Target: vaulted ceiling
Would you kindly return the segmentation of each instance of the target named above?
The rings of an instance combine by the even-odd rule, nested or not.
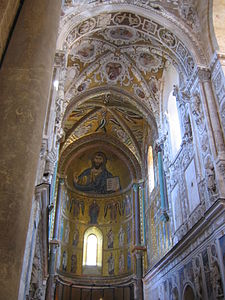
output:
[[[182,85],[182,80],[194,72],[194,61],[189,50],[178,36],[164,26],[144,16],[139,12],[149,8],[154,15],[165,15],[179,21],[183,27],[189,30],[189,36],[199,30],[198,18],[192,7],[184,4],[180,5],[177,0],[147,1],[78,1],[66,0],[61,21],[59,40],[61,44],[62,50],[66,52],[66,65],[64,87],[64,97],[68,107],[63,122],[63,128],[65,132],[65,139],[61,146],[61,154],[72,144],[83,138],[90,140],[97,135],[101,134],[102,138],[117,140],[125,146],[136,158],[141,166],[142,162],[146,135],[151,135],[150,141],[157,135],[157,129],[160,125],[160,100],[162,89],[162,81],[163,71],[169,64],[173,64],[182,74],[180,78]],[[136,7],[137,13],[130,12],[127,8],[128,5]],[[116,10],[114,5],[120,5]],[[105,11],[108,7],[110,12]]]

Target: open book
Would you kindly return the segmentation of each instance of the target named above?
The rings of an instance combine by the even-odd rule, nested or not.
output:
[[[120,190],[120,182],[119,177],[113,177],[111,178],[107,178],[107,189],[108,193],[110,191],[116,191]]]

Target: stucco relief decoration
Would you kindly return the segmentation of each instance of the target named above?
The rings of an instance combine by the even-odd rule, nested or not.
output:
[[[167,45],[171,48],[174,48],[177,44],[177,40],[173,33],[168,30],[164,28],[160,28],[162,29],[159,29],[158,34],[160,39],[163,43]]]
[[[110,62],[106,64],[104,70],[105,68],[105,73],[106,73],[109,80],[112,81],[117,81],[118,77],[120,77],[122,73],[123,69],[123,68],[122,64],[118,62],[112,62],[114,61]]]
[[[94,18],[90,18],[92,19],[89,19],[85,21],[79,25],[77,31],[78,29],[78,34],[81,35],[85,34],[93,29],[94,29],[94,28],[96,25],[96,19]]]
[[[192,0],[182,0],[180,6],[178,6],[180,15],[186,22],[195,32],[198,32],[200,28],[199,18],[197,12],[196,6],[196,2]]]
[[[205,121],[201,105],[201,102],[200,95],[197,90],[192,96],[191,103],[191,108],[193,116],[195,121],[195,125],[196,125],[199,138],[199,142],[202,152],[203,156],[206,156],[209,150],[209,146],[208,137],[207,135]]]
[[[222,125],[225,132],[225,101],[221,107],[221,117]]]
[[[134,89],[135,93],[138,97],[139,98],[143,100],[143,98],[144,100],[146,96],[143,90],[144,89],[141,89],[138,85],[134,85]]]
[[[149,86],[151,90],[154,95],[156,100],[159,101],[160,93],[160,80],[157,80],[155,76],[152,76],[149,82]]]
[[[143,51],[138,54],[137,62],[138,64],[140,69],[145,72],[147,71],[155,73],[159,71],[159,69],[163,67],[163,63],[162,58],[155,54],[150,52],[151,51]]]
[[[185,70],[186,74],[190,76],[193,73],[195,65],[193,60],[189,51],[181,41],[170,31],[158,24],[150,20],[135,14],[126,12],[120,12],[118,13],[106,14],[107,20],[105,27],[109,26],[112,28],[105,28],[104,31],[99,32],[104,38],[117,45],[121,45],[137,41],[143,39],[145,34],[145,41],[148,34],[149,41],[153,42],[156,46],[157,43],[162,43],[171,50],[171,54],[176,56],[176,59],[178,59]],[[84,21],[77,27],[71,30],[67,37],[67,46],[72,45],[76,39],[85,34],[85,35],[93,31],[98,32],[98,29],[100,29],[100,16],[96,16]],[[142,60],[145,58],[146,54],[143,55]],[[157,59],[161,56],[157,55]],[[110,49],[113,51],[116,49]],[[156,51],[154,54],[156,55]],[[164,56],[166,57],[166,53]]]
[[[76,53],[79,58],[82,62],[87,62],[92,61],[95,57],[95,45],[93,43],[85,42],[81,44],[76,51]]]
[[[188,75],[191,75],[193,72],[195,68],[195,64],[192,57],[191,56],[187,56],[189,57],[186,57],[185,62],[184,61],[185,65]]]
[[[213,163],[211,157],[208,155],[205,159],[204,163],[206,179],[207,187],[210,198],[211,197],[217,193],[217,187],[216,182],[215,171]]]
[[[132,13],[125,12],[123,13],[118,13],[114,16],[113,21],[114,24],[122,25],[133,26],[131,27],[136,27],[140,25],[141,21],[140,17]]]
[[[69,81],[73,80],[78,75],[80,70],[78,69],[80,69],[78,65],[76,65],[72,67],[68,67],[67,72],[66,79]]]
[[[128,44],[131,42],[135,41],[137,38],[137,33],[133,30],[130,28],[119,26],[106,31],[104,35],[105,35],[105,37],[119,45],[124,44]]]
[[[120,85],[130,84],[131,80],[130,74],[129,73],[127,69],[127,64],[129,64],[125,61],[121,61],[121,59],[112,55],[108,56],[110,57],[106,57],[99,63],[101,64],[100,73],[100,81],[97,77],[98,73],[95,74],[95,81],[100,83],[105,79],[108,83],[115,84],[119,81]]]
[[[201,104],[200,96],[197,92],[193,95],[191,103],[192,112],[195,120],[195,122],[200,134],[201,133],[202,134],[205,129],[204,118],[202,111]]]

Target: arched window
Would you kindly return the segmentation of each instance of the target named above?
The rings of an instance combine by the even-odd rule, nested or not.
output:
[[[154,178],[154,170],[153,157],[153,153],[152,146],[149,146],[148,151],[148,174],[149,190],[150,194],[154,188],[154,183],[155,185]]]
[[[102,253],[103,237],[102,233],[97,227],[93,226],[87,229],[84,234],[83,249],[83,273],[86,274],[96,274],[101,272],[102,262]]]
[[[168,118],[170,130],[170,136],[172,152],[172,155],[175,156],[180,148],[181,143],[182,139],[181,136],[181,132],[179,118],[176,100],[176,98],[173,94],[173,92],[171,92],[169,96],[168,103]]]
[[[96,235],[92,234],[90,234],[87,239],[87,252],[86,261],[86,265],[92,266],[96,266],[97,264],[97,239]]]

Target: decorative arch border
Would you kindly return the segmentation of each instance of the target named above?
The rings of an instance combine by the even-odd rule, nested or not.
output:
[[[171,31],[175,32],[176,36],[181,40],[179,41],[184,41],[184,45],[189,49],[191,49],[192,55],[196,60],[196,64],[204,66],[207,62],[205,55],[196,35],[191,31],[189,26],[185,26],[182,21],[182,20],[174,16],[169,12],[168,12],[163,9],[160,12],[155,10],[154,7],[142,7],[136,4],[123,3],[119,4],[118,3],[114,4],[111,3],[110,5],[106,5],[91,7],[88,12],[83,12],[78,14],[74,14],[73,10],[61,20],[59,35],[57,46],[58,49],[63,49],[63,45],[65,38],[73,28],[83,21],[90,17],[95,17],[98,15],[102,15],[109,12],[110,13],[121,11],[127,11],[132,13],[136,13],[157,23],[160,25],[163,25]]]

